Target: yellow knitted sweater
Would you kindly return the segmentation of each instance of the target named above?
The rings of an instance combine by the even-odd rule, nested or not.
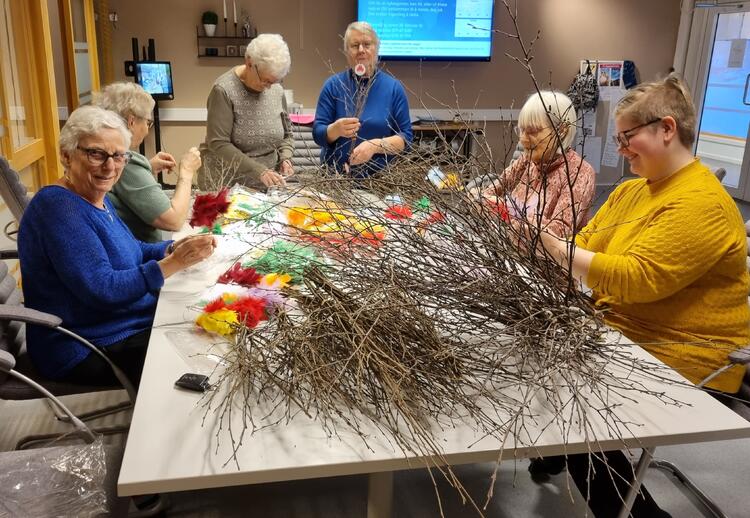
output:
[[[727,352],[750,344],[750,311],[747,298],[750,279],[746,267],[746,234],[741,216],[734,202],[708,168],[697,159],[665,179],[655,182],[640,179],[629,181],[618,187],[576,239],[578,247],[595,252],[586,283],[592,288],[596,304],[612,308],[606,317],[607,322],[694,383],[698,382],[716,369],[727,364]],[[735,366],[709,383],[709,387],[731,393],[738,391],[745,370],[744,366]]]

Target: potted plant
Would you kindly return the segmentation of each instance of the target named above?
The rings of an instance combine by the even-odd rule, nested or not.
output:
[[[205,34],[210,37],[214,36],[216,27],[218,23],[218,16],[216,12],[210,11],[206,11],[202,13],[202,21],[204,28]]]

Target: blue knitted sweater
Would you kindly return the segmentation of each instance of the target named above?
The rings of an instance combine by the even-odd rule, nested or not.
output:
[[[412,140],[412,131],[407,97],[401,83],[391,75],[381,70],[377,71],[372,78],[356,78],[350,69],[332,76],[326,81],[319,96],[313,129],[313,136],[316,143],[321,146],[321,160],[341,170],[348,160],[352,150],[352,139],[341,137],[331,144],[327,142],[327,126],[342,117],[353,117],[358,95],[367,88],[367,81],[372,81],[360,119],[361,126],[356,139],[356,144],[369,139],[400,135],[408,148]],[[374,173],[384,168],[390,157],[384,154],[376,154],[369,162],[352,168],[352,175],[363,177]]]
[[[58,185],[43,187],[32,199],[21,220],[18,242],[25,306],[62,317],[62,325],[101,347],[111,345],[152,326],[159,290],[165,281],[157,261],[164,257],[168,242],[149,244],[137,241],[119,217],[110,202],[105,198],[105,210],[98,209],[79,196]],[[88,356],[89,351],[73,339],[53,330],[35,325],[27,325],[27,348],[32,362],[42,375],[51,379],[59,379]]]

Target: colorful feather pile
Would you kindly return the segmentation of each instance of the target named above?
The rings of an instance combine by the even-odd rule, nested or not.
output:
[[[230,201],[228,196],[229,190],[225,188],[216,193],[197,195],[193,205],[193,213],[190,222],[191,227],[203,226],[208,227],[212,226],[219,216],[226,213],[230,205]]]

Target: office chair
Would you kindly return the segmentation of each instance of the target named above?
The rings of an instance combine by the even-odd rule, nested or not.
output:
[[[9,222],[4,229],[5,236],[15,240],[15,236],[18,231],[18,225],[25,210],[29,203],[29,198],[26,187],[21,181],[17,172],[11,168],[9,164],[5,158],[0,156],[0,196],[6,204],[14,218],[14,221]]]
[[[62,327],[59,317],[23,307],[20,302],[21,296],[16,284],[16,279],[10,274],[6,263],[0,260],[0,350],[13,356],[17,372],[36,381],[48,391],[57,396],[113,390],[124,388],[129,396],[127,401],[78,416],[83,420],[92,419],[131,408],[135,402],[136,392],[132,384],[121,370],[116,366],[95,346],[83,338]],[[25,335],[25,322],[53,328],[72,337],[107,361],[121,385],[116,387],[89,386],[43,379],[35,370],[26,352]],[[15,400],[34,399],[38,397],[37,389],[29,386],[27,382],[0,373],[0,399]],[[118,433],[128,430],[126,426],[98,430],[103,433]],[[62,420],[68,420],[67,414],[59,412],[59,405],[51,405],[57,417]],[[50,438],[45,435],[29,439],[33,442]],[[28,446],[27,441],[22,441],[18,447]],[[5,257],[11,254],[5,253]]]

